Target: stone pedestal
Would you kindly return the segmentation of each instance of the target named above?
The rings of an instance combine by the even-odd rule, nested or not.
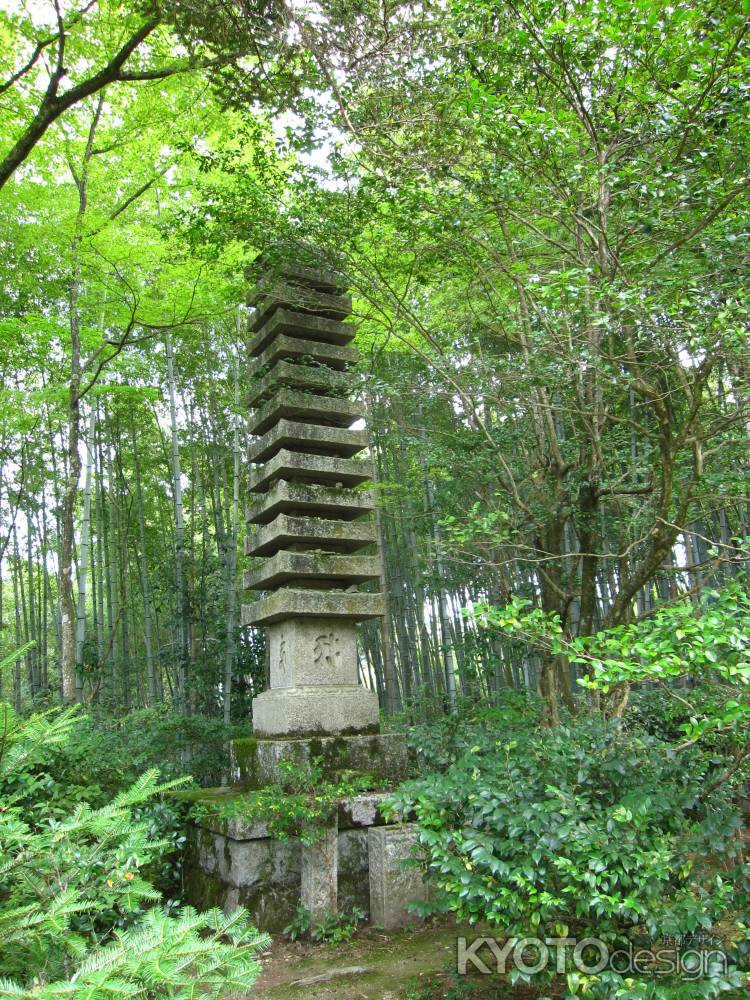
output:
[[[370,918],[372,923],[389,930],[404,926],[419,919],[407,909],[409,903],[428,900],[428,889],[417,869],[404,866],[404,862],[409,858],[417,840],[416,830],[412,824],[402,824],[397,826],[369,827],[368,833],[369,874],[370,890]]]
[[[356,686],[346,687],[339,685],[311,685],[290,687],[283,690],[268,690],[254,699],[254,731],[261,736],[287,735],[310,736],[333,733],[344,734],[375,733],[378,727],[378,699],[376,693]]]
[[[268,625],[267,639],[270,649],[270,689],[255,698],[253,704],[253,729],[258,736],[267,737],[290,735],[305,736],[377,732],[379,715],[377,694],[360,686],[357,677],[357,638],[355,621],[311,617],[285,619]]]
[[[278,765],[283,759],[302,766],[313,758],[320,759],[325,774],[331,776],[345,771],[371,775],[379,787],[393,787],[403,780],[408,768],[408,754],[404,736],[398,733],[378,734],[369,735],[339,736],[323,736],[308,738],[259,739],[254,737],[232,741],[230,748],[231,779],[236,788],[253,789],[280,782],[283,775]]]
[[[304,905],[318,921],[328,912],[346,913],[357,907],[377,925],[390,929],[417,920],[406,908],[409,901],[426,899],[426,890],[415,872],[401,870],[400,860],[408,856],[415,839],[410,825],[386,826],[378,809],[384,793],[365,793],[340,802],[336,816],[327,828],[323,839],[314,845],[304,845],[297,839],[279,840],[271,836],[264,823],[220,818],[209,811],[192,828],[184,869],[186,900],[200,908],[219,906],[229,913],[239,905],[246,906],[255,925],[268,932],[279,932],[292,920],[299,905]],[[230,800],[236,791],[206,791],[206,803]]]

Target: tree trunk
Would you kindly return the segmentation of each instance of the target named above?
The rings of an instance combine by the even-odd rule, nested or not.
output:
[[[81,266],[80,255],[88,197],[88,170],[103,102],[101,95],[90,126],[80,174],[76,174],[75,167],[70,166],[78,191],[78,207],[71,250],[71,273],[68,288],[69,322],[71,346],[70,376],[68,390],[67,439],[67,478],[62,498],[59,579],[61,610],[61,661],[63,702],[72,703],[76,698],[76,608],[73,583],[73,553],[75,522],[75,510],[78,493],[81,464],[79,452],[80,432],[80,396],[82,375],[79,306]]]
[[[171,455],[174,511],[175,523],[175,577],[178,648],[177,694],[179,710],[184,714],[190,714],[190,702],[188,688],[189,641],[187,598],[185,587],[185,564],[183,506],[179,447],[173,355],[171,336],[167,334],[165,341],[168,375],[168,386],[172,450]]]
[[[86,606],[87,584],[91,523],[91,499],[93,455],[96,410],[92,407],[89,421],[88,440],[84,442],[87,454],[84,489],[84,505],[80,544],[78,554],[78,590],[76,624],[75,662],[76,678],[76,701],[83,702],[83,651],[86,628]]]
[[[139,457],[135,422],[131,411],[131,437],[133,449],[134,470],[136,483],[137,511],[139,530],[141,588],[144,616],[144,638],[147,674],[147,701],[149,706],[157,703],[157,696],[153,651],[151,604],[150,597],[142,489]]]
[[[224,724],[229,725],[231,721],[231,701],[233,672],[236,656],[236,614],[237,596],[236,573],[239,524],[240,445],[240,421],[239,360],[240,353],[238,349],[235,355],[234,374],[233,451],[233,479],[232,514],[227,567],[227,586],[226,645],[224,675],[223,708]],[[237,321],[238,343],[240,338],[240,317],[238,312]]]

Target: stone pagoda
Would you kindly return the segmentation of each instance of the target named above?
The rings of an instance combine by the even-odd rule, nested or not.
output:
[[[247,520],[257,527],[248,537],[246,552],[257,564],[245,574],[245,586],[264,595],[243,609],[243,624],[267,627],[270,689],[253,700],[253,728],[257,737],[292,737],[358,735],[378,732],[378,695],[359,684],[355,623],[384,614],[382,593],[360,591],[360,584],[380,584],[381,568],[377,553],[372,491],[362,488],[372,477],[371,459],[359,456],[367,446],[363,404],[348,398],[357,351],[351,346],[355,328],[344,322],[352,307],[335,274],[300,266],[286,266],[263,276],[250,301],[255,308],[250,345],[252,386],[248,402],[252,406],[249,491],[253,494]]]
[[[351,300],[338,273],[307,266],[285,264],[263,270],[249,301],[253,308],[250,344],[250,459],[247,554],[255,563],[245,573],[245,587],[262,595],[243,607],[242,625],[263,626],[267,634],[269,689],[253,698],[253,742],[235,741],[233,749],[236,780],[255,783],[275,780],[278,759],[324,755],[333,769],[346,768],[397,780],[405,770],[404,740],[379,734],[378,694],[358,683],[357,622],[382,616],[384,608],[372,489],[366,488],[373,475],[371,459],[360,454],[367,449],[364,405],[351,397],[357,353],[352,344],[355,328],[345,321],[351,311]]]
[[[193,831],[193,862],[188,867],[189,900],[199,906],[219,902],[228,910],[239,903],[248,907],[257,926],[274,931],[290,920],[300,902],[316,917],[356,905],[386,928],[407,921],[406,901],[424,897],[425,889],[416,873],[402,873],[400,862],[408,853],[415,837],[408,824],[387,825],[378,808],[384,792],[404,778],[407,768],[406,745],[402,734],[380,734],[377,694],[358,683],[357,622],[382,616],[384,610],[373,492],[366,487],[373,470],[368,456],[363,404],[349,397],[358,380],[351,370],[357,359],[349,317],[352,303],[338,274],[302,265],[266,266],[252,294],[250,355],[249,488],[246,588],[261,595],[243,607],[242,625],[266,628],[270,688],[253,699],[253,737],[232,741],[232,788],[201,792],[208,804],[280,781],[280,760],[302,763],[314,757],[330,777],[343,770],[373,775],[377,790],[341,801],[314,845],[272,838],[265,823],[223,819],[206,810]]]

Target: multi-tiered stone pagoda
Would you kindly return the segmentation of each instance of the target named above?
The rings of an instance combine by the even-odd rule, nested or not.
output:
[[[243,624],[266,626],[270,659],[270,689],[253,700],[253,729],[259,737],[364,734],[378,731],[378,702],[376,693],[359,685],[355,623],[382,615],[381,569],[372,511],[375,503],[373,493],[362,486],[372,478],[371,460],[360,456],[367,446],[363,405],[347,396],[355,382],[350,370],[357,360],[353,326],[345,322],[352,308],[336,274],[301,266],[285,266],[265,273],[250,300],[255,309],[250,346],[252,386],[248,402],[252,408],[249,489],[253,495],[247,520],[256,527],[247,538],[247,554],[257,558],[245,576],[245,588],[263,592],[259,600],[243,608]]]
[[[372,475],[371,461],[360,454],[367,448],[363,405],[348,397],[358,380],[352,371],[357,355],[351,344],[355,329],[345,322],[352,305],[337,275],[306,266],[267,267],[250,300],[255,309],[251,322],[250,459],[247,554],[253,561],[245,576],[245,587],[262,595],[243,609],[243,624],[267,628],[270,688],[253,699],[253,736],[231,742],[232,788],[207,790],[197,798],[203,807],[192,834],[186,870],[187,898],[196,905],[247,906],[257,926],[274,931],[286,926],[301,903],[318,920],[342,907],[359,907],[383,928],[398,926],[409,920],[406,902],[425,898],[425,888],[416,870],[402,871],[401,860],[408,855],[416,836],[410,824],[388,824],[379,809],[384,794],[407,774],[407,751],[402,733],[380,734],[377,694],[359,684],[356,627],[360,621],[384,614],[373,497],[366,485]],[[281,779],[283,760],[301,765],[314,758],[329,780],[344,771],[371,775],[375,790],[341,800],[321,825],[316,842],[273,838],[264,820],[222,815],[221,804]]]

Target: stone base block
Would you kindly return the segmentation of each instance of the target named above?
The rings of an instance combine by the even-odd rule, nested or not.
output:
[[[338,913],[338,831],[335,818],[333,824],[326,829],[321,839],[311,844],[303,844],[301,855],[301,905],[310,912],[313,921],[319,921],[329,915]]]
[[[338,735],[376,733],[379,723],[379,707],[377,693],[361,687],[330,685],[310,685],[272,689],[261,694],[253,700],[253,732],[260,737],[274,737],[278,736],[301,737],[327,734]]]
[[[241,905],[247,908],[255,925],[271,932],[279,932],[288,924],[300,903],[302,845],[296,840],[281,841],[270,838],[240,841],[194,826],[191,831],[183,871],[185,900],[201,910],[218,906],[228,914]]]
[[[184,867],[185,900],[201,910],[218,906],[228,914],[241,905],[248,909],[252,923],[264,931],[278,933],[291,921],[305,896],[303,885],[303,857],[307,848],[295,839],[281,841],[269,838],[243,842],[193,826]],[[365,829],[339,831],[335,896],[340,912],[350,912],[355,905],[365,913],[369,911],[367,833]],[[324,911],[331,908],[331,900],[320,897]]]
[[[343,771],[372,775],[379,787],[392,787],[406,778],[408,766],[408,752],[404,736],[399,733],[377,734],[333,737],[262,739],[253,738],[234,740],[230,745],[231,778],[233,783],[248,788],[256,788],[279,782],[281,775],[278,763],[283,759],[302,765],[313,757],[321,759],[325,774],[332,777]]]
[[[367,793],[339,803],[337,821],[333,821],[324,840],[308,847],[295,838],[282,841],[272,838],[264,824],[235,818],[228,820],[208,809],[191,828],[184,866],[185,898],[190,904],[202,909],[219,906],[229,913],[240,904],[249,910],[253,923],[264,931],[279,932],[289,923],[301,903],[321,918],[327,910],[349,912],[356,906],[365,913],[369,913],[368,846],[368,826],[385,822],[377,810],[383,794]],[[176,793],[181,797],[209,806],[220,805],[239,793],[207,788],[201,792]]]
[[[404,862],[408,859],[417,840],[416,827],[412,824],[368,828],[369,877],[370,883],[370,918],[372,923],[389,930],[404,926],[418,918],[407,909],[407,904],[417,901],[427,901],[428,889],[418,869],[404,868]]]

